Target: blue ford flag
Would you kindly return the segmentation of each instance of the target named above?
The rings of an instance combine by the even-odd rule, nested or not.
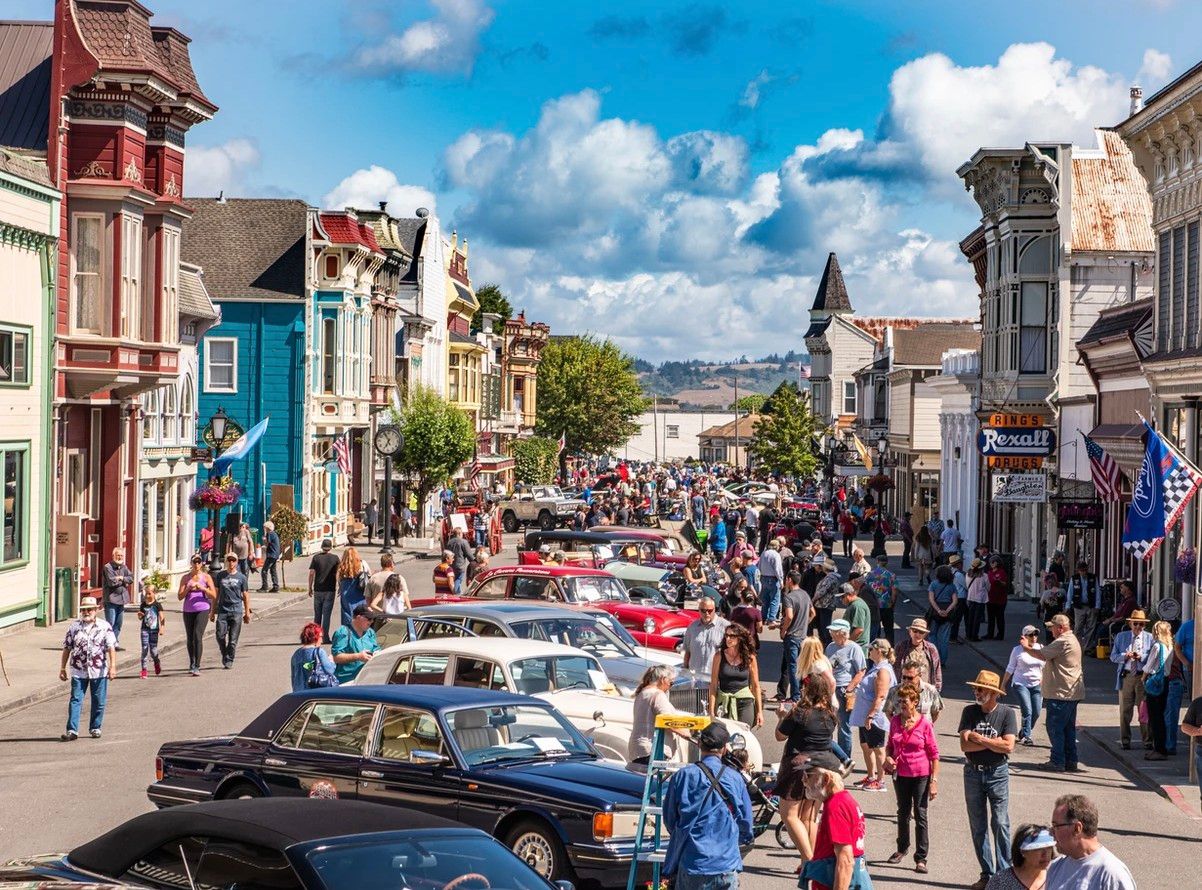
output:
[[[1128,511],[1123,534],[1123,544],[1136,557],[1146,559],[1151,557],[1183,514],[1187,505],[1202,483],[1202,475],[1145,421],[1146,439],[1145,456],[1134,488],[1132,503]]]
[[[213,461],[213,474],[222,476],[233,462],[246,456],[263,435],[267,427],[269,418],[265,418],[240,437],[233,445]]]

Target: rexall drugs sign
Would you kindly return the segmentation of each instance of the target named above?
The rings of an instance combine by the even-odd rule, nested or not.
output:
[[[984,427],[978,433],[977,441],[979,453],[987,457],[1046,457],[1054,452],[1056,439],[1054,430],[1050,428]]]

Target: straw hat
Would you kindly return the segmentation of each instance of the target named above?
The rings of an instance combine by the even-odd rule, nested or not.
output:
[[[98,608],[98,600],[94,597],[86,596],[81,598],[79,605],[79,610],[90,609],[94,610]]]
[[[924,618],[915,618],[908,627],[908,630],[914,630],[925,634],[929,634],[929,628]]]
[[[1143,610],[1135,609],[1131,614],[1127,620],[1129,624],[1136,622],[1147,623],[1147,617]]]
[[[975,681],[969,681],[967,685],[1002,695],[1006,694],[1001,687],[999,675],[992,671],[980,670]]]

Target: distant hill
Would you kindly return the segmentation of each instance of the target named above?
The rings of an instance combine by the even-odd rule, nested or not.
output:
[[[784,355],[774,353],[754,360],[744,356],[732,362],[669,361],[656,366],[642,359],[635,359],[635,367],[646,395],[674,399],[686,408],[728,408],[734,400],[736,377],[739,397],[755,393],[770,394],[784,380],[797,381],[799,363],[808,369],[810,359],[806,354],[790,351]]]

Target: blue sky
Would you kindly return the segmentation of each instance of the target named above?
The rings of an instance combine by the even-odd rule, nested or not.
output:
[[[1125,115],[1128,84],[1139,81],[1148,93],[1195,63],[1202,5],[1174,0],[1009,2],[1004,8],[941,2],[653,3],[546,3],[529,0],[292,0],[147,0],[158,21],[175,25],[193,38],[192,53],[200,83],[222,110],[189,135],[188,194],[297,195],[324,207],[387,201],[399,216],[433,203],[445,225],[470,238],[473,279],[497,281],[518,306],[562,332],[593,330],[650,359],[731,356],[797,348],[826,252],[837,250],[859,311],[911,315],[976,315],[971,277],[954,244],[976,224],[975,209],[953,171],[980,144],[1020,144],[1027,139],[1070,138],[1090,143],[1092,126],[1113,124]],[[48,19],[50,0],[4,0],[4,16]]]

